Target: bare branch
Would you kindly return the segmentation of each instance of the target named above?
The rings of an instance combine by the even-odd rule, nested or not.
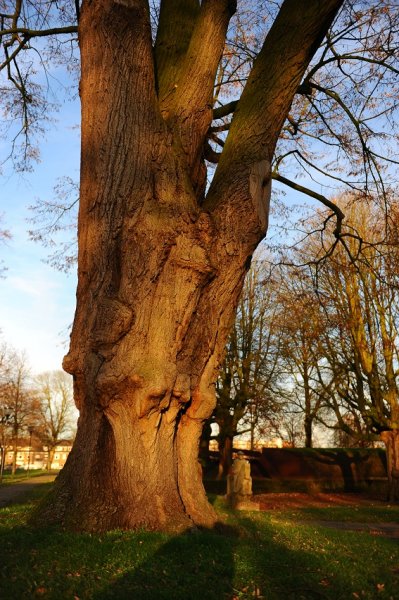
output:
[[[73,25],[69,26],[49,28],[50,29],[37,30],[28,28],[20,27],[13,28],[2,30],[0,30],[0,36],[7,35],[22,35],[29,39],[39,37],[45,37],[64,34],[77,33],[78,31],[78,27]]]
[[[223,105],[213,109],[213,120],[220,119],[234,112],[238,104],[238,100],[234,100],[225,105]]]
[[[272,176],[273,179],[288,186],[293,189],[309,196],[317,200],[334,212],[337,219],[337,225],[334,234],[337,238],[340,236],[342,228],[342,223],[345,216],[341,209],[333,202],[324,196],[310,189],[300,185],[290,180],[283,176],[278,173],[273,173]]]

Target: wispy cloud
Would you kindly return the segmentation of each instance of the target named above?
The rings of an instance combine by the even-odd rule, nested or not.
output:
[[[39,282],[31,279],[31,280],[20,277],[14,276],[8,277],[8,285],[15,290],[20,291],[26,294],[36,297],[43,297],[45,290],[43,287],[43,281]]]

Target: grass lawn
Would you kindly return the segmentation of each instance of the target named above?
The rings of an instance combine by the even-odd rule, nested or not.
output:
[[[0,599],[17,600],[36,598],[59,600],[113,599],[146,600],[222,600],[263,598],[268,600],[357,599],[399,599],[399,540],[373,536],[364,532],[341,531],[325,528],[317,524],[317,520],[399,521],[399,508],[332,508],[231,514],[220,499],[213,499],[225,526],[220,532],[204,531],[176,536],[154,533],[117,531],[100,535],[68,533],[54,528],[33,529],[26,524],[27,515],[37,499],[52,484],[43,484],[30,502],[0,509]]]

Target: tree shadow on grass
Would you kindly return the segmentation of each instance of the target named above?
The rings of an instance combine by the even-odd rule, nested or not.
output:
[[[100,592],[92,596],[95,600],[226,600],[233,597],[234,559],[233,553],[238,533],[232,528],[222,527],[218,530],[191,530],[173,538],[163,545],[153,554],[130,571],[126,572]]]
[[[83,600],[224,600],[233,597],[233,587],[234,567],[233,552],[237,539],[233,528],[224,528],[223,532],[211,530],[198,530],[173,537],[159,533],[116,531],[104,534],[82,534],[64,531],[57,527],[35,528],[23,525],[7,528],[7,514],[2,513],[3,523],[0,519],[0,599],[5,600],[26,600],[39,597],[48,600],[57,600],[77,597]]]
[[[251,542],[241,545],[235,558],[236,581],[240,580],[244,571],[248,580],[253,582],[252,593],[247,595],[239,595],[239,598],[248,599],[258,593],[260,597],[270,600],[347,600],[351,598],[362,598],[372,600],[376,598],[396,598],[395,592],[399,584],[399,573],[395,574],[389,567],[390,561],[395,559],[399,560],[399,549],[394,540],[389,539],[372,539],[367,533],[330,531],[326,534],[319,528],[296,526],[293,522],[285,531],[283,526],[278,532],[272,523],[244,513],[238,517],[238,522],[245,530]],[[364,560],[367,546],[367,555],[370,560]],[[383,550],[385,559],[378,553]]]
[[[34,528],[18,525],[8,528],[4,518],[0,534],[0,599],[5,600],[26,600],[39,597],[45,600],[71,599],[75,597],[85,600],[212,600],[251,599],[262,596],[268,600],[346,600],[356,593],[363,598],[371,600],[380,582],[385,584],[385,593],[378,593],[380,599],[392,597],[399,581],[389,581],[387,563],[399,563],[399,547],[390,540],[363,540],[363,544],[370,544],[370,561],[364,561],[365,551],[359,552],[359,558],[350,550],[350,543],[356,545],[357,537],[365,534],[355,534],[350,539],[348,531],[331,545],[334,532],[329,532],[325,541],[325,555],[320,529],[314,530],[293,524],[277,525],[260,513],[236,513],[232,518],[234,527],[190,532],[177,536],[156,533],[116,531],[97,535],[71,533],[54,528]],[[340,546],[341,542],[347,545],[347,565],[339,564],[334,553]],[[376,553],[381,549],[385,551],[383,559]],[[367,595],[361,595],[364,586],[367,591]],[[312,539],[318,539],[317,545],[312,543]]]
[[[38,483],[28,483],[22,482],[14,485],[6,486],[0,488],[0,509],[13,505],[24,504],[42,497],[46,492],[50,490],[52,486],[52,482]]]

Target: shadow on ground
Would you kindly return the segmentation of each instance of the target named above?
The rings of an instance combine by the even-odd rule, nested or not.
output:
[[[32,480],[25,482],[20,482],[16,484],[9,484],[0,488],[0,508],[2,508],[16,504],[26,504],[27,499],[34,500],[42,496],[44,492],[51,489],[52,484],[54,477],[35,480],[37,481]]]
[[[154,600],[219,600],[233,597],[234,561],[235,534],[230,531],[228,535],[211,532],[194,531],[186,533],[172,539],[146,560],[110,584],[104,589],[93,596],[94,600],[127,599]]]
[[[399,583],[399,575],[390,574],[390,567],[399,563],[398,545],[393,540],[372,538],[360,533],[314,531],[312,525],[295,527],[264,518],[263,513],[234,515],[234,527],[215,530],[197,530],[177,536],[156,533],[116,531],[101,535],[77,534],[54,528],[35,529],[20,525],[9,527],[6,514],[20,509],[12,507],[2,512],[0,523],[0,599],[5,600],[29,600],[38,598],[49,600],[71,599],[92,600],[223,600],[263,598],[270,600],[343,600],[360,597],[364,600],[373,600],[382,581],[386,590],[377,596],[382,600],[391,596]],[[337,553],[345,555],[344,563],[337,561]],[[370,560],[364,562],[364,544]]]

